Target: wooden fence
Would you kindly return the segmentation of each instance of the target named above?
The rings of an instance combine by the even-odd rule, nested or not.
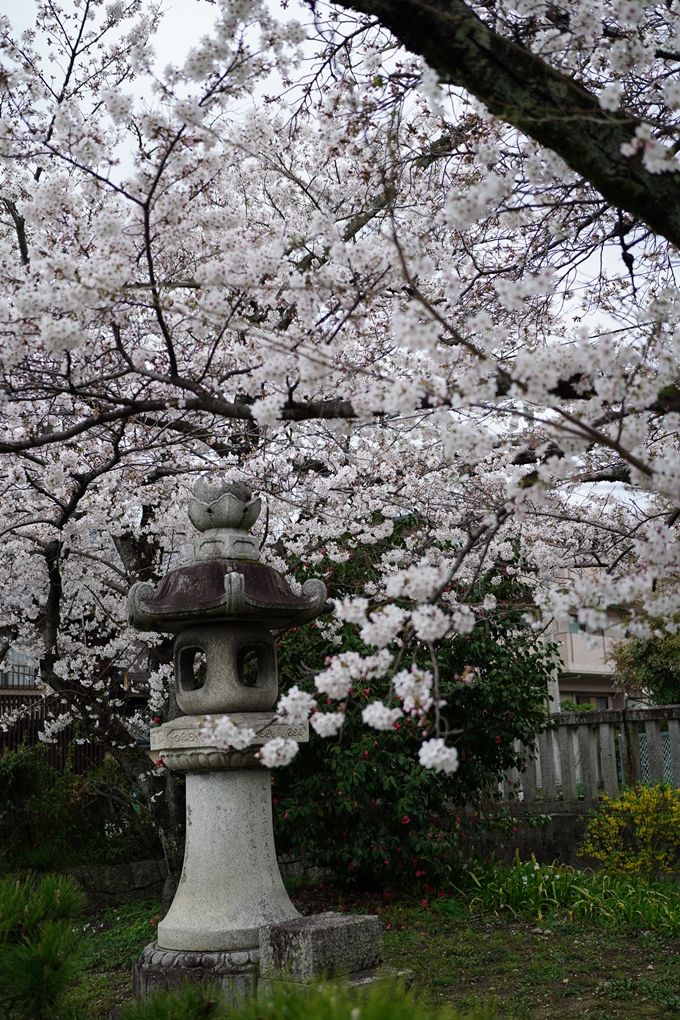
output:
[[[23,709],[21,717],[4,731],[0,728],[0,754],[6,749],[15,749],[22,744],[33,746],[40,743],[39,733],[45,720],[52,711],[55,716],[59,714],[59,697],[44,698],[38,693],[33,695],[28,691],[24,693],[12,693],[2,690],[0,694],[0,714],[10,713],[18,709]],[[45,744],[48,761],[54,768],[64,769],[70,755],[73,771],[77,774],[82,774],[104,761],[104,746],[86,742],[80,743],[76,742],[78,736],[74,727],[70,725],[56,735],[54,742]]]
[[[622,785],[633,785],[637,782],[669,782],[680,788],[680,705],[660,707],[599,711],[557,713],[551,717],[551,727],[539,736],[529,752],[533,757],[524,773],[515,770],[506,777],[502,792],[505,799],[518,799],[527,804],[596,802],[603,792],[617,797]]]

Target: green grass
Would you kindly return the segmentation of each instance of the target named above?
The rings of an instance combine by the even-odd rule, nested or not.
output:
[[[416,988],[424,1001],[432,1005],[449,1005],[462,1011],[486,1005],[493,1007],[495,1020],[554,1020],[585,1015],[607,1020],[611,1018],[677,1017],[680,1010],[680,942],[668,939],[659,933],[583,925],[564,919],[550,927],[532,922],[475,914],[456,921],[431,908],[395,904],[379,909],[385,926],[384,936],[387,962],[399,968],[409,967],[416,972]]]
[[[89,970],[110,970],[131,967],[132,963],[139,955],[142,949],[156,938],[155,927],[161,912],[160,901],[155,898],[133,901],[116,908],[110,908],[83,924],[83,932],[85,936],[85,956]]]
[[[491,1013],[485,1009],[475,1009],[464,1016],[448,1007],[428,1007],[402,988],[389,981],[368,988],[348,989],[338,985],[313,985],[305,989],[270,989],[256,1000],[229,1006],[216,990],[186,987],[180,991],[166,992],[134,1004],[124,1010],[121,1020],[360,1020],[467,1020],[492,1020]]]
[[[147,944],[155,939],[155,925],[160,914],[160,901],[156,899],[136,901],[92,914],[80,924],[83,937],[83,956],[86,969],[82,979],[69,996],[69,1002],[76,1016],[92,1020],[109,1020],[110,1011],[130,1001],[131,995],[131,964]]]
[[[387,965],[416,972],[415,993],[425,1009],[451,1008],[471,1018],[486,1010],[494,1020],[561,1020],[584,1016],[607,1020],[680,1017],[680,940],[667,931],[631,926],[621,917],[578,920],[567,908],[538,902],[543,920],[537,920],[531,905],[535,890],[521,903],[508,884],[507,897],[513,910],[486,907],[473,888],[425,906],[412,901],[338,893],[293,891],[293,898],[303,897],[306,913],[338,908],[361,913],[378,913],[382,920]],[[160,908],[157,901],[135,902],[91,917],[85,928],[86,975],[72,997],[73,1004],[86,1009],[87,1020],[108,1020],[110,1010],[130,1000],[130,963],[153,938]],[[572,886],[593,881],[577,872]],[[500,884],[514,879],[503,872],[498,875]]]
[[[518,856],[511,867],[495,864],[470,866],[455,890],[459,895],[454,898],[445,898],[438,907],[455,920],[470,912],[490,912],[538,921],[566,917],[570,920],[600,926],[652,929],[673,938],[680,938],[680,891],[676,883],[669,881],[663,883],[641,878],[618,878],[609,874],[584,872],[565,866],[539,865],[534,858],[527,862],[521,862]]]

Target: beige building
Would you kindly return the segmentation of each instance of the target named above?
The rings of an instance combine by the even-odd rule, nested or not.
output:
[[[619,623],[614,618],[608,627],[596,633],[587,634],[575,616],[556,621],[549,636],[557,642],[562,665],[556,681],[551,687],[551,711],[559,711],[558,702],[569,701],[579,704],[591,704],[598,710],[619,709],[646,701],[641,691],[615,689],[612,682],[614,667],[610,657],[613,648],[622,635]]]

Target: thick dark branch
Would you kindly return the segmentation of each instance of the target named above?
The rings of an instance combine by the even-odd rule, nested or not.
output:
[[[139,416],[140,422],[145,424],[143,416],[160,412],[165,413],[173,404],[187,412],[205,412],[223,419],[255,422],[251,404],[219,398],[209,394],[200,394],[189,398],[179,398],[175,401],[157,400],[133,401],[100,414],[88,416],[66,429],[27,437],[23,440],[10,442],[0,440],[0,453],[20,453],[24,451],[59,444],[116,422],[125,422]],[[350,401],[338,398],[308,402],[289,400],[282,405],[279,417],[283,422],[298,422],[316,420],[354,419],[358,416]],[[593,393],[589,386],[578,376],[558,383],[550,392],[561,396],[569,402],[592,398]],[[674,411],[680,411],[680,391],[672,385],[660,391],[656,399],[645,409],[661,415]],[[155,423],[159,426],[190,435],[211,445],[209,435],[200,426],[165,421]],[[496,397],[503,397],[509,392],[512,380],[506,370],[500,368],[497,379]],[[580,429],[590,433],[594,443],[611,447],[612,443],[595,431],[596,426],[581,424]],[[536,462],[529,451],[518,454],[515,464]],[[427,397],[422,400],[420,409],[424,411],[440,405],[439,401],[433,405]],[[223,452],[217,444],[213,447],[218,452]]]
[[[631,479],[631,474],[630,467],[622,463],[598,471],[588,472],[578,476],[578,482],[617,482],[630,483]]]
[[[131,419],[138,415],[166,411],[173,401],[149,400],[130,403],[100,414],[86,417],[69,428],[60,431],[31,436],[16,442],[0,442],[0,453],[17,453],[27,450],[61,443],[115,422],[119,422]],[[331,399],[322,401],[302,402],[288,401],[281,410],[280,417],[283,421],[302,421],[316,419],[324,420],[353,418],[357,415],[348,400]],[[233,402],[207,394],[187,399],[178,399],[176,403],[187,411],[204,411],[224,418],[238,420],[253,420],[252,408],[248,404]]]
[[[544,446],[540,457],[535,449],[525,448],[519,451],[513,459],[512,464],[521,466],[525,465],[545,462],[550,457],[554,456],[560,459],[564,457],[564,453],[555,443],[551,442]]]
[[[483,102],[492,113],[558,154],[575,171],[596,188],[609,203],[630,213],[676,245],[680,245],[680,182],[674,174],[652,174],[643,166],[640,154],[632,158],[622,156],[621,144],[630,142],[639,120],[622,112],[611,113],[600,108],[597,97],[573,79],[548,65],[542,58],[489,28],[462,0],[337,0],[338,5],[377,17],[409,50],[423,56],[444,82],[463,87]]]
[[[25,228],[25,219],[20,215],[14,202],[8,199],[2,199],[2,203],[5,209],[11,217],[13,221],[17,237],[17,241],[19,246],[22,264],[26,267],[29,263],[28,247]]]
[[[61,538],[49,542],[45,550],[45,558],[48,576],[48,594],[45,607],[44,628],[44,646],[47,657],[58,655],[57,650],[61,616],[62,581],[60,563],[62,545]]]
[[[366,209],[352,216],[346,226],[343,235],[343,239],[346,243],[353,239],[360,230],[370,222],[394,200],[395,192],[389,185],[383,194],[376,197]],[[310,251],[297,265],[298,272],[305,273],[312,265],[316,261],[319,266],[328,263],[330,249],[326,249],[322,255],[316,255]],[[288,328],[289,321],[282,327],[279,323],[279,328]],[[292,247],[288,253],[292,252]]]

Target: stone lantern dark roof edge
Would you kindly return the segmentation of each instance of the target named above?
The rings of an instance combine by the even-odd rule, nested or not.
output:
[[[172,571],[161,580],[157,588],[147,582],[139,582],[130,589],[127,605],[128,622],[138,630],[172,632],[205,622],[260,622],[271,629],[287,628],[309,622],[327,609],[327,594],[325,584],[320,579],[308,579],[303,586],[301,595],[295,595],[286,581],[275,569],[258,561],[234,559],[211,559],[192,563]]]

